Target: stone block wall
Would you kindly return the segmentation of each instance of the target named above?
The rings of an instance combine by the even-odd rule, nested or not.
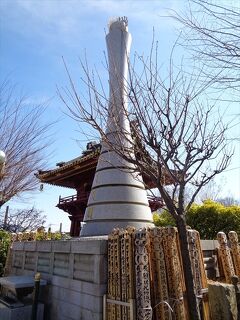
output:
[[[40,272],[42,278],[48,280],[48,285],[42,294],[41,298],[45,304],[45,320],[98,320],[102,319],[102,297],[106,293],[107,279],[107,237],[92,237],[62,241],[46,241],[14,242],[12,249],[12,258],[10,274],[19,275],[33,275],[37,272]]]

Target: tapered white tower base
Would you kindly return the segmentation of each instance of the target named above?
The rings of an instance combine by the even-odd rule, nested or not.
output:
[[[127,29],[127,19],[119,19],[109,24],[109,32],[106,37],[109,63],[109,83],[110,87],[109,110],[109,115],[106,132],[107,140],[112,143],[103,142],[101,151],[87,207],[84,218],[84,224],[81,231],[81,236],[89,236],[109,234],[113,228],[124,228],[128,226],[132,226],[138,228],[152,226],[152,215],[148,203],[147,196],[141,176],[134,165],[123,159],[115,150],[120,147],[129,151],[133,147],[129,122],[127,115],[127,98],[126,94],[128,69],[128,58],[131,42],[131,36]]]

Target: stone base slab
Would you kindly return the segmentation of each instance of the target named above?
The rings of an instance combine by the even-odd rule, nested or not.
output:
[[[21,307],[15,308],[11,308],[7,306],[2,303],[0,303],[0,319],[3,320],[31,320],[32,305],[26,305]],[[44,305],[41,303],[38,304],[37,316],[37,320],[43,320],[44,309]]]

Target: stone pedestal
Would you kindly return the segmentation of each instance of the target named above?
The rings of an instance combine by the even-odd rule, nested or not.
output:
[[[21,307],[15,308],[11,308],[7,306],[2,303],[0,303],[0,319],[3,320],[31,320],[32,305],[26,305]],[[37,316],[37,320],[43,320],[44,306],[42,303],[39,303],[38,306]]]
[[[235,289],[233,285],[223,283],[215,282],[209,282],[208,287],[210,309],[211,313],[212,319],[225,320],[237,320],[238,318],[237,302],[236,299]]]

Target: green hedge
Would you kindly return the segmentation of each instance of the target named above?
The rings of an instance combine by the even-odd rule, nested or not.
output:
[[[186,217],[186,222],[191,228],[199,231],[201,239],[216,239],[217,233],[220,231],[227,233],[232,230],[236,231],[240,239],[240,206],[235,205],[231,206],[225,206],[219,203],[215,202],[211,200],[207,200],[202,204],[193,204],[189,211],[187,212]],[[160,226],[175,225],[175,222],[171,215],[165,211],[160,214],[154,214],[154,221],[155,225]]]
[[[171,226],[176,226],[174,218],[171,216],[169,212],[165,211],[164,211],[159,214],[155,212],[153,215],[153,221],[156,226],[162,227]]]
[[[236,231],[240,238],[240,206],[235,205],[231,206],[225,206],[219,203],[215,202],[211,200],[207,200],[201,205],[194,204],[191,208],[187,214],[187,224],[191,226],[194,229],[198,230],[202,239],[216,239],[217,234],[220,230],[226,233],[233,230]]]
[[[6,260],[9,246],[11,241],[11,237],[9,232],[2,230],[0,230],[0,276],[4,275],[3,274]]]

